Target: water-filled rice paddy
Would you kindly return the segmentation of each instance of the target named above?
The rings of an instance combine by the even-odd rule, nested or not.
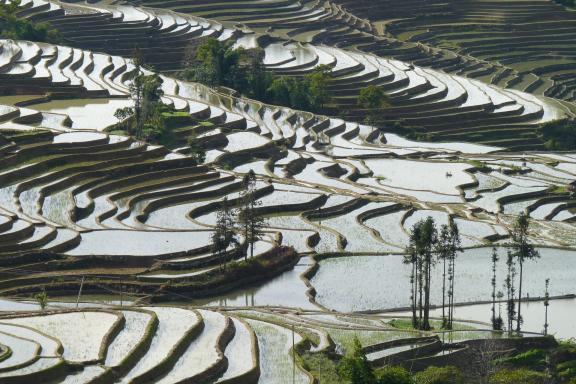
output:
[[[352,256],[327,259],[320,262],[320,269],[311,281],[317,292],[316,301],[326,307],[344,312],[351,311],[388,309],[410,306],[409,267],[402,263],[402,256],[391,255],[389,256]],[[541,259],[524,263],[524,274],[523,293],[532,297],[542,297],[544,293],[544,280],[552,276],[555,282],[551,288],[551,295],[576,294],[576,286],[572,272],[576,266],[576,253],[572,251],[540,248]],[[490,258],[491,248],[468,249],[458,257],[456,267],[455,292],[455,301],[459,303],[490,300],[491,290],[490,286],[491,272]],[[441,268],[438,264],[433,273],[432,304],[441,303]],[[505,277],[505,250],[501,248],[497,274],[501,286]]]

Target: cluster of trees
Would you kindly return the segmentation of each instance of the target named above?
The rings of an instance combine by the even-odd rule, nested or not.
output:
[[[463,384],[463,378],[461,372],[456,368],[451,366],[443,367],[438,367],[432,366],[421,372],[413,374],[401,367],[391,366],[379,369],[374,369],[371,365],[366,356],[358,339],[354,338],[352,350],[348,352],[339,363],[337,368],[339,377],[342,383],[353,384]]]
[[[438,230],[432,216],[416,223],[411,229],[409,245],[403,262],[411,266],[410,274],[412,321],[413,328],[427,330],[431,329],[429,315],[431,300],[432,270],[437,264],[441,263],[442,273],[442,312],[443,328],[452,330],[454,315],[455,271],[457,254],[462,250],[458,226],[451,220],[448,225],[444,225]],[[497,265],[499,258],[496,248],[492,249],[492,274],[491,278],[492,294],[491,321],[494,330],[504,330],[504,321],[500,313],[497,314],[496,305],[502,298],[506,297],[507,331],[520,333],[523,320],[521,311],[523,298],[522,291],[524,264],[541,256],[529,239],[528,233],[529,225],[529,217],[523,213],[517,219],[511,231],[511,242],[507,253],[506,266],[506,275],[503,283],[505,294],[497,290]],[[549,280],[546,280],[546,295],[548,295]],[[546,320],[545,328],[549,327]],[[546,308],[549,302],[545,302]]]
[[[468,361],[469,367],[462,370],[452,366],[439,367],[431,366],[421,372],[413,373],[402,367],[394,366],[388,366],[376,369],[372,367],[365,354],[359,341],[355,338],[351,349],[338,363],[335,368],[336,376],[327,371],[322,377],[321,383],[372,384],[461,384],[474,378],[474,382],[490,384],[537,384],[560,383],[576,384],[576,372],[574,368],[576,361],[576,346],[573,340],[561,341],[558,346],[550,349],[533,349],[508,357],[502,357],[502,350],[495,354],[482,355],[482,351],[478,351],[481,362],[474,359]],[[486,372],[478,364],[488,366]],[[317,377],[319,372],[315,370]]]
[[[199,82],[213,87],[222,86],[242,91],[243,95],[268,103],[287,106],[296,109],[315,111],[321,111],[330,100],[328,89],[332,71],[330,67],[323,65],[316,68],[314,72],[303,77],[275,76],[265,71],[264,60],[264,52],[261,48],[245,49],[241,47],[234,47],[233,43],[220,41],[215,38],[208,38],[195,48],[189,48],[184,61],[185,68],[178,76],[184,80]]]
[[[265,71],[264,60],[264,51],[260,48],[247,49],[234,47],[232,43],[222,42],[214,38],[207,38],[198,47],[189,49],[185,57],[184,64],[186,68],[179,75],[183,80],[199,82],[213,87],[218,86],[224,86],[239,90],[246,96],[268,103],[285,106],[295,109],[316,112],[322,112],[331,100],[329,88],[332,77],[332,67],[325,65],[320,65],[311,73],[304,76],[275,76]],[[371,125],[378,121],[378,115],[382,109],[389,106],[388,97],[382,88],[372,85],[361,90],[357,105],[367,110],[366,122]]]
[[[166,146],[170,140],[170,130],[172,122],[191,117],[187,112],[175,112],[167,105],[162,102],[163,92],[162,88],[163,80],[158,74],[150,72],[146,73],[144,60],[139,49],[135,49],[132,60],[135,67],[129,88],[133,106],[116,109],[114,116],[120,121],[114,128],[121,130],[139,139],[151,141]],[[190,137],[188,141],[191,157],[199,164],[204,163],[206,155],[204,150],[198,143],[195,137]]]
[[[543,124],[540,128],[540,134],[545,142],[547,149],[554,150],[572,150],[576,149],[576,119],[570,118],[553,121]]]
[[[133,55],[133,63],[135,67],[132,80],[129,87],[130,94],[134,103],[134,107],[126,107],[118,109],[113,115],[119,120],[127,132],[139,139],[149,139],[158,138],[166,128],[162,117],[162,113],[167,111],[168,107],[162,103],[161,99],[164,94],[162,88],[163,81],[161,77],[154,73],[146,75],[143,68],[144,64],[140,50],[136,49]]]
[[[0,37],[5,39],[24,40],[53,43],[57,43],[61,42],[62,38],[58,30],[54,29],[48,22],[36,22],[23,18],[18,17],[18,13],[24,9],[21,5],[21,0],[12,0],[9,2],[0,3]]]
[[[258,214],[257,208],[261,205],[261,201],[257,199],[256,192],[256,174],[251,170],[243,177],[240,204],[240,208],[236,209],[231,206],[226,197],[222,202],[217,212],[216,226],[211,238],[211,243],[212,251],[219,261],[221,269],[223,270],[228,260],[229,251],[236,252],[240,245],[237,234],[241,233],[245,240],[245,247],[243,250],[246,261],[249,254],[252,258],[254,255],[254,244],[261,239],[266,222],[265,218]]]
[[[369,85],[369,86],[360,90],[358,101],[358,105],[367,110],[365,121],[366,124],[376,126],[381,120],[379,117],[383,109],[390,107],[389,98],[383,89],[374,85]]]
[[[410,280],[411,292],[412,326],[417,329],[430,330],[429,314],[431,302],[432,269],[438,262],[442,263],[443,272],[442,291],[442,310],[443,328],[451,329],[453,323],[454,303],[455,265],[457,253],[461,251],[459,230],[455,223],[451,220],[449,225],[443,225],[439,233],[432,216],[416,223],[411,230],[409,245],[403,262],[411,266]]]

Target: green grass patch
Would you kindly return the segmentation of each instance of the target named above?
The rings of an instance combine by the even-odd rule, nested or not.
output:
[[[337,367],[337,363],[326,354],[324,353],[306,353],[302,355],[303,364],[303,368],[312,374],[319,384],[340,384],[342,382],[338,375]]]

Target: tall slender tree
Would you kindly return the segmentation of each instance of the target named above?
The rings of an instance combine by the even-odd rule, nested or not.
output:
[[[454,299],[455,293],[455,272],[456,260],[458,253],[462,251],[460,235],[459,230],[455,222],[451,219],[449,223],[450,229],[450,243],[448,260],[449,264],[448,270],[449,274],[448,276],[449,284],[448,296],[449,300],[449,312],[447,328],[452,330],[453,324],[455,303]]]
[[[446,314],[446,293],[447,271],[447,262],[450,256],[450,246],[451,242],[450,229],[448,225],[444,224],[441,228],[438,239],[435,249],[437,256],[438,260],[442,262],[442,307],[442,327],[446,328],[448,321]]]
[[[550,280],[548,277],[545,281],[545,294],[544,299],[545,313],[544,334],[545,335],[547,335],[549,326],[548,321],[548,317],[549,297],[549,286]]]
[[[528,233],[529,225],[529,218],[525,213],[521,213],[516,222],[511,232],[513,253],[518,262],[519,268],[518,304],[516,331],[517,333],[521,333],[521,325],[523,321],[521,313],[523,280],[523,270],[524,262],[536,259],[540,257],[539,253],[529,241]]]
[[[230,206],[226,197],[224,198],[217,212],[216,226],[211,237],[212,245],[212,251],[219,262],[221,271],[225,269],[225,265],[227,261],[227,251],[230,246],[238,247],[238,242],[235,230],[234,211]]]
[[[419,319],[417,315],[418,276],[418,259],[417,240],[419,237],[419,233],[420,229],[419,225],[414,225],[410,234],[409,245],[403,260],[404,264],[410,265],[410,276],[411,292],[410,296],[411,298],[412,320],[412,325],[415,329],[419,328]]]
[[[508,249],[507,254],[507,259],[506,263],[507,267],[507,276],[504,283],[506,291],[507,307],[507,328],[508,332],[512,332],[513,328],[513,323],[516,317],[515,300],[515,287],[514,283],[516,275],[515,260],[512,251]]]
[[[492,289],[492,308],[491,310],[492,314],[491,318],[493,330],[499,330],[500,328],[498,325],[498,318],[496,314],[496,297],[497,275],[496,276],[497,268],[497,264],[499,260],[497,248],[493,246],[492,251],[491,259],[492,263],[492,277],[491,281]]]
[[[433,258],[437,235],[435,223],[432,217],[429,217],[416,223],[411,230],[410,239],[410,243],[408,250],[407,262],[412,265],[413,270],[411,279],[414,295],[418,294],[418,318],[416,322],[414,319],[416,315],[415,307],[413,299],[413,322],[421,329],[427,330],[430,329],[429,317],[430,303],[430,296],[432,279],[431,274],[435,259]]]
[[[239,214],[239,220],[242,226],[247,247],[250,247],[250,257],[254,257],[254,245],[261,238],[263,230],[266,224],[266,220],[262,216],[258,214],[257,209],[262,203],[256,199],[256,176],[253,170],[250,170],[243,179],[242,204],[242,208]],[[246,249],[245,258],[246,260],[248,253],[248,249]]]
[[[435,262],[433,249],[437,241],[437,231],[433,217],[428,217],[425,221],[422,242],[422,252],[425,275],[425,292],[424,315],[422,326],[422,329],[427,330],[431,329],[429,319],[432,278],[432,269]]]

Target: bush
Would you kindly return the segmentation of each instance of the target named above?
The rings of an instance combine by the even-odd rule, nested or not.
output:
[[[412,384],[413,382],[410,374],[405,368],[401,367],[386,367],[377,371],[377,380],[378,384]]]
[[[501,370],[491,377],[490,384],[520,384],[518,383],[527,384],[544,384],[546,381],[546,375],[542,373],[523,368],[524,369],[511,370],[505,369]]]
[[[576,120],[572,119],[563,119],[561,120],[552,121],[544,124],[540,127],[540,133],[542,138],[545,142],[547,149],[552,150],[571,150],[576,149]]]
[[[525,352],[504,360],[505,363],[508,363],[514,366],[528,366],[532,367],[541,365],[545,364],[546,358],[546,351],[539,349],[532,349],[526,352]]]
[[[415,383],[422,384],[463,384],[463,380],[462,375],[458,368],[452,366],[442,367],[437,367],[431,366],[425,370],[414,375]]]

